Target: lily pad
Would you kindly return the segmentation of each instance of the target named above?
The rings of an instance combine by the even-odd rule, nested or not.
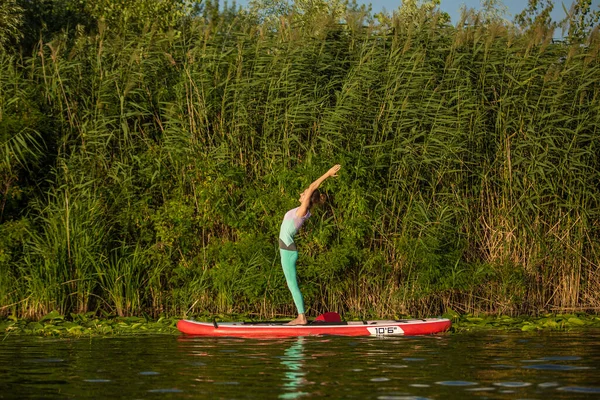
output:
[[[60,320],[64,320],[64,316],[63,316],[57,311],[53,311],[51,312],[40,319],[39,322],[49,321]]]

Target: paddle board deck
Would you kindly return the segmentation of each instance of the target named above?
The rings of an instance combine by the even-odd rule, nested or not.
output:
[[[339,322],[326,322],[314,321],[308,325],[292,326],[279,322],[264,322],[260,323],[238,322],[226,322],[222,323],[212,322],[200,322],[189,320],[180,320],[177,324],[178,330],[185,334],[207,336],[250,337],[284,337],[329,335],[352,336],[401,336],[428,335],[447,331],[451,326],[451,320],[442,318],[430,318],[426,319],[355,321]]]

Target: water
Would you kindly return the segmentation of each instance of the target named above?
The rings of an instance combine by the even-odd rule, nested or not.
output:
[[[112,337],[87,339],[65,339],[30,337],[8,337],[0,342],[0,398],[95,398],[162,399],[166,398],[255,399],[341,398],[372,399],[577,399],[600,398],[600,330],[589,330],[573,333],[512,333],[485,332],[426,337],[372,338],[316,337],[268,340],[167,336]]]

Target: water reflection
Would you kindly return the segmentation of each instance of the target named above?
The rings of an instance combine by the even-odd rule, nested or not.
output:
[[[558,389],[558,390],[568,392],[579,393],[600,394],[600,388],[594,387],[573,387],[569,386],[571,387],[563,387]]]
[[[599,397],[600,330],[581,333],[539,334],[535,335],[484,333],[469,335],[449,335],[438,338],[391,338],[384,340],[369,338],[308,337],[304,338],[260,340],[224,338],[199,338],[163,336],[51,341],[37,338],[6,338],[0,341],[0,398],[41,398],[111,399],[116,398],[186,398],[250,399],[276,397],[280,399],[317,398],[416,399],[436,398],[505,399],[523,398],[573,400]]]
[[[308,393],[301,391],[302,387],[306,385],[306,381],[305,377],[306,373],[302,369],[304,362],[304,337],[299,337],[285,352],[281,362],[286,368],[283,387],[286,392],[279,395],[278,397],[282,399],[295,399],[308,394]]]

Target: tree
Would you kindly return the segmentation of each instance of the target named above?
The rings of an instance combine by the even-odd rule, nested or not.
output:
[[[595,10],[592,9],[592,0],[574,0],[569,11],[563,6],[566,16],[566,17],[560,24],[565,32],[567,29],[569,42],[574,43],[583,43],[592,31],[597,25],[600,19],[600,6]]]
[[[196,10],[199,2],[194,0],[122,0],[118,1],[112,0],[97,0],[85,2],[85,10],[96,19],[106,21],[109,27],[124,29],[129,26],[133,26],[136,29],[140,29],[146,26],[151,25],[160,30],[167,30],[176,26],[181,19]]]
[[[524,32],[532,31],[538,28],[546,27],[547,28],[556,28],[556,22],[552,21],[551,15],[550,15],[554,7],[552,0],[528,0],[528,7],[515,16],[515,24]]]
[[[279,18],[283,16],[291,14],[293,8],[287,0],[250,0],[248,7],[248,13],[253,17],[257,19],[259,23],[266,24],[276,29],[279,24]]]
[[[488,25],[492,23],[503,23],[507,22],[508,9],[501,0],[481,0],[481,12],[482,20],[485,25]]]
[[[382,26],[392,26],[392,21],[395,20],[395,23],[399,23],[407,27],[411,26],[416,27],[420,26],[425,21],[437,17],[439,24],[443,25],[450,22],[450,16],[446,13],[439,10],[440,0],[403,0],[401,6],[390,15],[385,12],[380,13],[375,16]]]
[[[278,30],[281,24],[280,18],[285,16],[291,17],[291,21],[294,26],[299,28],[306,29],[315,34],[317,34],[330,22],[336,23],[341,22],[346,18],[346,12],[350,9],[356,11],[357,7],[355,4],[348,8],[348,0],[296,0],[291,3],[286,0],[250,0],[248,7],[248,11],[251,17],[255,18],[260,22],[266,24],[271,29]]]

